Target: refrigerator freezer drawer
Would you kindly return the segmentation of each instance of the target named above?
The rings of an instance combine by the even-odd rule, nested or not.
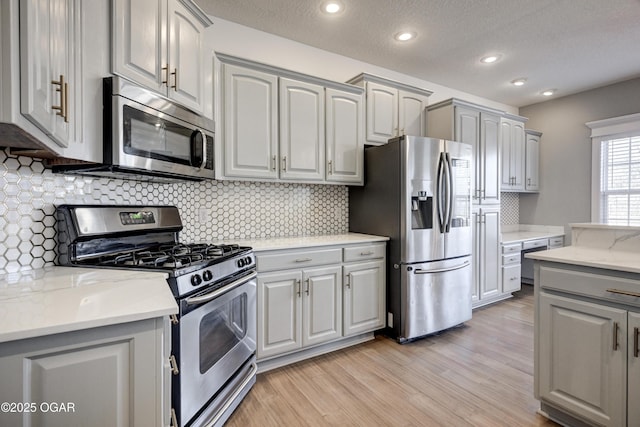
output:
[[[406,291],[402,309],[404,313],[401,333],[398,339],[402,342],[444,330],[462,323],[472,318],[472,270],[470,257],[461,257],[453,259],[418,264],[404,265],[403,282],[406,287]]]

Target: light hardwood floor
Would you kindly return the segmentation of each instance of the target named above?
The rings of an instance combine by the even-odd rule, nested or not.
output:
[[[227,423],[228,427],[267,426],[498,426],[552,426],[557,425],[536,414],[538,403],[533,396],[533,295],[531,287],[526,287],[513,298],[475,311],[472,319],[463,326],[432,337],[402,345],[380,335],[373,341],[258,375],[257,383]]]

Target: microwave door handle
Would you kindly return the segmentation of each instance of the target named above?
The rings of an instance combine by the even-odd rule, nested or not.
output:
[[[202,136],[202,151],[203,155],[202,160],[203,158],[202,163],[200,167],[201,170],[205,168],[206,167],[207,159],[207,139],[206,135],[202,130],[198,129]]]

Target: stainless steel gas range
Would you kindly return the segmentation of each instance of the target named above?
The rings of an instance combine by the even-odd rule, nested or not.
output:
[[[231,245],[185,244],[178,239],[182,224],[177,207],[171,206],[129,206],[62,205],[57,208],[59,265],[160,271],[168,273],[168,283],[179,305],[179,314],[172,318],[172,426],[188,427],[222,425],[255,383],[256,367],[255,357],[256,343],[256,283],[255,258],[251,248]]]

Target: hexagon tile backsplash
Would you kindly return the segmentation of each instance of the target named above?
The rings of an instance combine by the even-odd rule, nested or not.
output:
[[[61,204],[157,204],[177,205],[185,228],[180,234],[180,240],[189,242],[301,235],[317,235],[348,232],[348,189],[344,186],[219,181],[187,182],[164,184],[54,174],[45,168],[40,160],[10,155],[8,150],[0,150],[0,270],[8,273],[53,265],[56,259],[55,206]]]

